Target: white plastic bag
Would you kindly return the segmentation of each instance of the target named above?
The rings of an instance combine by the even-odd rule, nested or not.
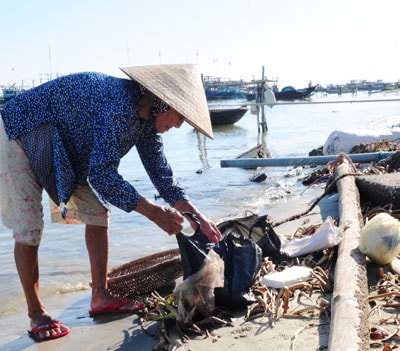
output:
[[[400,221],[389,214],[385,213],[379,213],[364,225],[360,232],[360,240],[359,247],[360,251],[378,264],[387,264],[394,260],[394,259],[400,252]]]
[[[224,262],[220,256],[215,251],[211,249],[205,258],[201,269],[184,280],[180,284],[176,286],[173,292],[178,304],[178,323],[185,325],[190,325],[195,314],[204,317],[211,315],[215,309],[215,301],[214,288],[224,286]]]
[[[335,225],[332,217],[328,216],[325,220],[313,235],[301,238],[297,238],[286,242],[282,242],[281,251],[290,257],[296,257],[304,255],[313,252],[319,251],[324,249],[333,247],[339,244],[343,236],[343,228]]]

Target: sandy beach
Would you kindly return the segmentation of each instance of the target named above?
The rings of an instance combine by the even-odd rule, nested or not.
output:
[[[93,318],[89,316],[88,309],[90,298],[90,291],[86,291],[57,295],[46,299],[45,304],[53,317],[58,319],[71,328],[70,335],[55,340],[37,343],[32,340],[26,332],[29,326],[28,318],[22,313],[2,316],[0,320],[0,350],[9,351],[24,350],[28,351],[113,350],[151,350],[160,342],[158,338],[150,335],[143,330],[139,322],[139,315],[121,315],[105,316]],[[248,321],[244,320],[246,309],[235,312],[232,321],[232,326],[226,326],[213,329],[209,337],[195,338],[174,349],[197,351],[208,350],[216,347],[220,350],[265,350],[267,345],[269,351],[296,350],[321,350],[327,348],[329,335],[329,321],[326,317],[304,318],[280,318],[272,325],[269,317],[263,317]],[[281,235],[291,235],[300,227],[312,224],[320,224],[327,215],[335,216],[337,212],[337,197],[333,195],[323,198],[310,214],[297,220],[286,223],[276,228],[276,232]],[[268,214],[276,221],[280,221],[305,211],[322,192],[322,188],[307,191],[303,196],[297,196],[268,210]],[[160,324],[151,321],[146,328],[153,333],[157,333]]]

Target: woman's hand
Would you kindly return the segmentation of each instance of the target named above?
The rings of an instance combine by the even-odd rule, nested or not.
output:
[[[153,222],[170,235],[177,234],[181,232],[183,228],[184,217],[178,212],[171,208],[160,206],[157,211],[157,216],[153,220]]]
[[[157,205],[145,198],[141,197],[139,201],[138,205],[135,209],[136,212],[140,213],[152,221],[163,230],[170,235],[177,234],[182,231],[183,227],[184,217],[180,213],[173,209],[168,207],[162,206]]]
[[[177,202],[174,206],[178,211],[171,208],[157,205],[145,198],[141,197],[135,211],[145,216],[170,235],[177,234],[181,232],[183,228],[184,217],[181,213],[187,212],[195,215],[199,221],[201,230],[207,237],[210,241],[215,243],[221,240],[222,236],[216,225],[208,220],[205,216],[198,212],[194,206],[190,201],[182,200]],[[196,222],[189,218],[188,219],[193,229],[196,230],[198,226]]]
[[[218,242],[222,239],[222,235],[216,225],[212,222],[208,221],[206,217],[199,213],[195,216],[199,219],[200,228],[203,234],[205,234],[210,241],[214,243]],[[188,216],[186,216],[190,223],[192,228],[195,230],[198,228],[198,224],[194,221]]]
[[[207,237],[210,241],[216,243],[222,239],[222,235],[217,227],[214,223],[209,221],[204,215],[200,213],[190,201],[180,200],[173,206],[182,213],[188,212],[194,215],[198,218],[200,225],[201,230]],[[190,223],[192,228],[196,230],[199,225],[188,216],[186,216]]]

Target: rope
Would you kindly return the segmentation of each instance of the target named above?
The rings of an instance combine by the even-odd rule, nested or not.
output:
[[[332,181],[326,186],[324,191],[323,194],[318,197],[307,210],[296,215],[294,215],[290,217],[279,222],[274,222],[271,224],[274,228],[288,222],[299,219],[300,218],[306,215],[314,209],[315,207],[321,200],[324,196],[331,192],[331,191],[339,180],[345,178],[343,177],[352,176],[361,176],[364,174],[358,173],[347,173],[349,174],[344,174],[338,177]]]

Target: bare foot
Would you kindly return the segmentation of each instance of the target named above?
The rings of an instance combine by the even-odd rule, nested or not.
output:
[[[31,330],[28,332],[32,338],[33,338],[37,341],[43,341],[58,338],[66,335],[70,333],[70,329],[62,324],[62,322],[53,319],[49,316],[46,315],[31,321]]]

